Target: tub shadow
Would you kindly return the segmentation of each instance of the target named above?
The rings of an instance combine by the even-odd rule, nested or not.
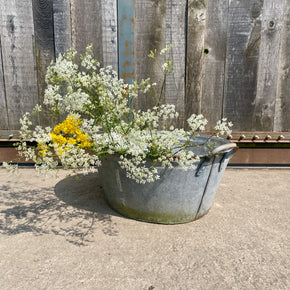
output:
[[[63,201],[66,206],[81,214],[79,216],[80,221],[78,230],[83,227],[87,229],[85,236],[95,229],[101,227],[103,233],[111,236],[115,236],[119,233],[116,229],[116,224],[112,222],[112,216],[120,216],[119,214],[111,209],[105,201],[104,194],[98,173],[91,173],[86,175],[80,174],[67,177],[56,184],[54,189],[55,195],[59,200]],[[90,227],[84,227],[84,220],[90,220]],[[84,231],[83,230],[78,234],[77,230],[74,234],[75,235],[83,236]]]
[[[8,183],[0,187],[0,234],[9,235],[15,235],[23,233],[32,233],[37,236],[38,235],[53,234],[64,237],[67,242],[77,245],[85,245],[89,242],[94,241],[94,235],[100,231],[106,235],[113,236],[119,235],[116,225],[112,220],[113,215],[119,216],[119,214],[113,211],[106,203],[98,175],[94,173],[86,175],[77,175],[63,179],[56,184],[54,188],[38,188],[37,185],[33,188],[16,188]]]
[[[102,187],[98,174],[99,173],[91,173],[86,175],[80,174],[67,177],[56,184],[54,190],[56,196],[68,205],[72,206],[78,209],[82,209],[100,214],[107,215],[117,215],[107,204],[104,197],[104,193]]]

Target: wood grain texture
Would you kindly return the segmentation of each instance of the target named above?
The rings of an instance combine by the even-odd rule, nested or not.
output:
[[[103,62],[104,66],[111,66],[116,71],[118,71],[118,50],[117,27],[117,4],[116,0],[102,0],[101,9],[102,9],[101,13],[102,17],[102,43],[103,47],[102,48]]]
[[[203,87],[202,83],[204,71],[204,48],[209,49],[209,46],[205,46],[206,22],[206,18],[208,2],[212,3],[211,1],[197,0],[189,0],[187,10],[187,24],[186,47],[186,77],[185,100],[184,104],[185,108],[185,121],[189,118],[192,113],[200,114],[201,110],[202,98],[205,98],[209,96],[203,95]],[[207,89],[207,84],[205,86]]]
[[[290,48],[290,1],[285,0],[284,7],[284,17],[283,26],[281,35],[280,59],[279,63],[278,80],[275,105],[274,124],[274,131],[281,131],[290,132]]]
[[[5,80],[4,71],[3,54],[2,49],[1,32],[0,37],[0,110],[1,114],[0,121],[0,128],[3,130],[8,130],[9,126],[9,121],[8,106],[6,92],[6,85]]]
[[[255,126],[252,121],[255,108],[255,104],[257,89],[257,75],[260,52],[261,32],[262,0],[248,0],[242,1],[232,0],[229,5],[227,43],[226,67],[225,72],[226,77],[224,87],[223,115],[234,123],[234,130],[251,131]]]
[[[54,48],[53,19],[53,0],[32,0],[33,17],[35,42],[40,50],[49,52],[49,53],[54,55]]]
[[[35,39],[35,50],[36,66],[37,74],[38,96],[38,103],[43,105],[44,92],[46,88],[45,77],[47,69],[51,62],[55,59],[54,44],[54,37],[53,30],[54,26],[53,11],[53,0],[32,0],[33,15]],[[40,114],[38,122],[44,125],[49,125],[51,118],[44,114]]]
[[[262,20],[260,55],[258,73],[258,84],[252,128],[257,131],[270,131],[274,129],[274,120],[277,83],[277,78],[279,62],[279,54],[281,38],[281,32],[283,24],[284,1],[264,0]]]
[[[150,76],[152,81],[157,83],[157,93],[162,85],[163,75],[158,65],[147,57],[150,50],[163,48],[166,44],[173,43],[174,72],[166,81],[166,102],[175,104],[181,115],[178,125],[182,126],[192,113],[201,113],[206,116],[211,127],[222,117],[226,117],[233,122],[235,131],[290,131],[290,100],[289,96],[290,80],[290,0],[134,0],[130,0],[132,4],[128,9],[133,13],[129,31],[133,36],[131,51],[134,62],[134,68],[131,79],[140,79]],[[35,104],[41,102],[45,86],[44,77],[47,66],[54,57],[72,47],[83,54],[88,43],[93,43],[95,57],[104,65],[111,65],[116,71],[119,64],[127,65],[121,55],[118,58],[118,46],[121,42],[122,33],[118,34],[117,18],[118,10],[117,0],[0,0],[0,130],[10,130],[19,128],[19,119],[23,113],[32,109]],[[137,107],[144,110],[155,105],[154,99],[140,94]],[[158,55],[159,62],[163,62],[162,56]],[[129,2],[124,0],[119,0],[120,4]]]
[[[166,103],[173,104],[176,106],[176,109],[179,113],[179,119],[177,125],[182,128],[184,124],[185,98],[185,54],[186,48],[185,39],[186,41],[185,31],[186,23],[185,18],[187,5],[187,1],[183,0],[171,0],[166,2],[166,45],[172,44],[173,47],[171,55],[173,60],[173,73],[169,74],[166,81]]]
[[[155,62],[148,58],[149,51],[155,49],[159,50],[165,47],[165,32],[166,0],[157,1],[151,0],[135,0],[135,14],[136,18],[135,22],[136,38],[136,77],[139,82],[141,78],[146,78],[150,76],[152,81],[157,83],[156,91],[160,91],[163,78],[163,73]],[[144,95],[139,95],[137,102],[137,107],[145,110],[154,106],[155,102],[153,99]],[[160,63],[163,61],[162,57],[158,54],[157,59]]]
[[[227,45],[228,17],[229,5],[229,0],[218,0],[216,1],[207,1],[206,27],[204,33],[205,34],[204,38],[204,50],[202,51],[202,47],[199,48],[200,58],[204,57],[203,72],[201,76],[196,71],[197,81],[197,89],[202,90],[197,92],[198,97],[200,93],[202,96],[196,99],[196,104],[200,105],[200,111],[196,105],[194,113],[202,113],[208,120],[208,127],[213,128],[218,120],[222,117],[223,111],[222,113],[224,94],[225,70],[226,63]],[[203,62],[199,62],[200,67]],[[198,62],[198,53],[196,56]],[[199,36],[202,38],[203,34]]]
[[[9,115],[8,129],[20,129],[19,118],[27,111],[31,111],[34,106],[38,101],[38,96],[37,81],[35,69],[34,48],[34,42],[33,37],[34,33],[32,7],[32,0],[15,1],[5,0],[1,0],[0,5],[1,17],[0,22],[2,61],[2,72],[4,76],[5,88],[7,100],[8,115]]]
[[[72,36],[72,46],[76,51],[80,53],[84,53],[87,45],[91,43],[93,44],[95,57],[103,64],[103,56],[102,51],[103,47],[102,40],[102,16],[101,1],[89,0],[77,1],[79,0],[71,0],[71,14]]]
[[[70,0],[53,0],[53,7],[54,41],[55,53],[55,57],[58,57],[59,54],[62,54],[72,47],[71,25],[70,4]]]

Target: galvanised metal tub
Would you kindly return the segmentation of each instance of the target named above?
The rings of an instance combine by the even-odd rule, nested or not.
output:
[[[211,206],[218,187],[229,160],[237,148],[236,144],[220,138],[215,137],[211,137],[211,142],[216,144],[216,148],[210,156],[206,156],[207,152],[202,145],[210,137],[206,135],[201,135],[195,141],[197,146],[190,148],[195,154],[200,156],[200,160],[196,162],[196,168],[185,171],[179,166],[175,166],[172,168],[160,167],[156,167],[160,175],[160,179],[152,183],[140,184],[126,177],[126,173],[120,167],[118,163],[118,156],[112,155],[105,158],[102,165],[99,170],[100,178],[104,189],[106,201],[114,210],[127,217],[148,222],[167,224],[173,224],[184,223],[196,220],[206,214],[209,210]]]

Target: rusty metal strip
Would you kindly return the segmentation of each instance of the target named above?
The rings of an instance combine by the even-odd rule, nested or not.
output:
[[[290,132],[233,132],[232,134],[228,136],[228,139],[234,142],[251,143],[270,143],[268,144],[275,143],[289,143],[290,141]]]
[[[5,162],[23,163],[29,163],[24,160],[25,159],[20,159],[17,157],[17,153],[18,153],[16,149],[12,147],[0,147],[0,163]]]
[[[228,135],[227,138],[229,140],[236,143],[244,143],[263,144],[273,144],[277,143],[279,144],[290,143],[290,132],[232,132],[231,135]],[[215,134],[214,132],[210,131],[202,133],[211,135]]]
[[[254,144],[265,143],[269,144],[273,143],[277,143],[281,144],[286,143],[290,143],[290,132],[232,132],[232,134],[227,137],[227,138],[233,142],[242,143],[256,143]],[[14,139],[12,140],[17,141],[19,137],[19,130],[0,130],[0,142],[9,140]],[[206,132],[203,134],[214,134],[214,132]]]
[[[19,130],[0,130],[0,143],[1,141],[4,142],[2,141],[14,140],[14,141],[18,140],[19,136]]]
[[[275,165],[277,166],[286,165],[290,166],[290,148],[240,148],[234,155],[230,161],[230,165]]]
[[[234,155],[230,161],[230,164],[235,165],[275,165],[279,166],[284,165],[290,165],[290,132],[233,132],[230,140],[237,143],[239,147],[239,149]],[[17,152],[13,147],[13,143],[19,141],[19,131],[15,130],[0,130],[0,163],[4,161],[7,162],[13,160],[20,163],[25,163],[25,160],[17,160]],[[259,136],[259,140],[252,137],[256,135]],[[271,139],[265,137],[269,135]],[[279,138],[279,136],[284,136],[284,138]],[[246,137],[241,138],[242,134]]]
[[[234,155],[230,161],[230,165],[275,165],[277,166],[286,165],[290,166],[290,147],[286,148],[260,148],[262,147],[254,148],[244,148],[240,147],[240,148]],[[21,158],[17,157],[17,150],[13,146],[12,142],[5,146],[0,146],[0,163],[4,162],[8,162],[12,161],[18,163],[30,163]]]

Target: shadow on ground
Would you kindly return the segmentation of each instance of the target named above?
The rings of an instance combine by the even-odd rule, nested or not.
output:
[[[112,222],[111,215],[118,215],[109,208],[104,199],[102,188],[96,173],[85,175],[78,175],[66,178],[60,181],[53,187],[44,187],[30,186],[20,188],[9,183],[0,187],[0,234],[13,235],[30,232],[36,235],[53,234],[63,236],[69,242],[78,245],[84,245],[89,242],[94,240],[94,234],[100,230],[107,235],[117,235],[116,225]]]

